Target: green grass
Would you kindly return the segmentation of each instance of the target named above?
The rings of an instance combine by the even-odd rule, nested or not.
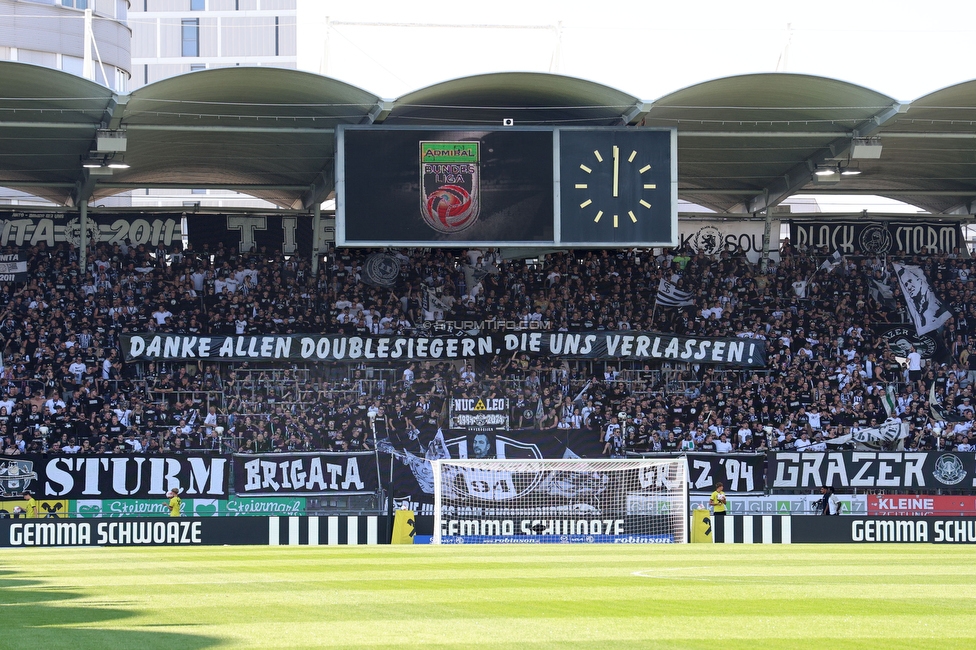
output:
[[[248,648],[693,648],[726,649],[817,648],[976,648],[976,564],[972,548],[928,545],[804,546],[576,546],[529,547],[464,546],[272,548],[264,547],[3,550],[0,560],[0,647],[57,649]]]

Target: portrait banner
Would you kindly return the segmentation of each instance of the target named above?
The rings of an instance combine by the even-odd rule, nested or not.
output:
[[[917,335],[921,336],[940,328],[953,316],[953,312],[937,297],[921,268],[917,266],[896,264],[893,266],[910,315],[915,326]]]

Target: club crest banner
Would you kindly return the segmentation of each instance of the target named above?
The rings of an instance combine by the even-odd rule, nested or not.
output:
[[[761,259],[763,247],[764,222],[754,221],[729,222],[721,221],[696,221],[681,219],[679,223],[680,245],[710,256],[715,256],[727,251],[732,254],[743,253],[752,264],[758,263]],[[776,220],[770,223],[771,243],[770,259],[779,260],[779,243],[780,221]]]

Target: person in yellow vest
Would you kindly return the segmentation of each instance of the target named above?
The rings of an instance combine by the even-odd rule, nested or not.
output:
[[[166,496],[170,498],[168,502],[168,506],[170,510],[170,517],[181,517],[181,505],[182,501],[179,496],[180,490],[179,488],[175,488],[168,492]]]
[[[24,492],[23,497],[27,502],[25,510],[25,518],[38,518],[38,503],[37,501],[30,492]]]
[[[709,503],[713,510],[713,517],[723,517],[727,514],[726,497],[724,491],[724,484],[720,482],[716,484],[716,489],[711,494]]]

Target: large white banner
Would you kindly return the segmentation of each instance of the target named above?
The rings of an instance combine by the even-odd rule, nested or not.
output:
[[[703,252],[708,255],[717,255],[723,251],[735,252],[741,250],[751,263],[758,263],[761,258],[763,246],[764,221],[736,221],[732,222],[694,219],[696,220],[679,220],[679,237],[681,246],[687,246],[696,252]],[[771,221],[770,234],[770,258],[779,261],[780,221]]]

